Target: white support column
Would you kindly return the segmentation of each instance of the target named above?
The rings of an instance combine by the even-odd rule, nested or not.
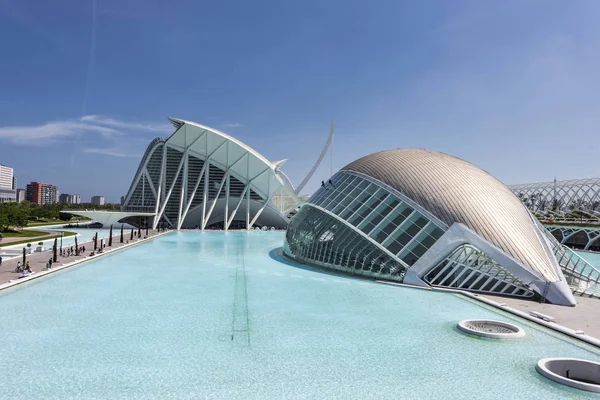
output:
[[[249,171],[250,163],[250,158],[248,155],[247,161],[246,176],[247,194],[246,192],[247,197],[246,212],[246,222],[247,230],[250,230],[250,191],[251,193],[250,186],[251,183],[250,178],[250,169]]]
[[[223,187],[225,182],[228,175],[228,174],[227,170],[221,180],[218,190],[215,197],[212,202],[209,210],[206,216],[206,219],[202,228],[203,229],[204,229],[210,218],[212,213]]]
[[[161,215],[163,214],[167,204],[178,178],[184,163],[184,158],[182,155],[182,158],[180,162],[172,183],[162,205],[161,209],[158,215],[159,219],[163,216]],[[183,155],[185,156],[186,153],[184,151]]]
[[[270,200],[271,195],[270,190],[270,177],[268,181],[267,192],[267,197],[264,203],[260,209],[258,211],[250,223],[250,227],[249,229],[252,227],[263,211],[268,204]]]
[[[227,224],[227,228],[229,227],[237,212],[244,198],[244,194],[245,195],[248,188],[248,186],[245,186],[243,191],[235,208],[229,219]]]
[[[188,170],[189,159],[188,150],[186,149],[184,153],[184,162],[182,182],[181,185],[182,185],[180,199],[178,214],[177,225],[177,230],[180,230],[182,225],[184,216],[182,213],[184,201],[187,195]]]
[[[227,169],[226,172],[226,200],[225,204],[224,221],[224,229],[228,231],[228,223],[229,203],[230,183],[230,176],[229,169]]]
[[[158,224],[160,217],[158,216],[158,212],[163,194],[166,185],[162,183],[165,178],[167,146],[165,142],[163,145],[163,151],[161,163],[161,168],[159,180],[159,185],[156,196],[155,214],[152,229],[155,230]]]
[[[203,195],[202,206],[202,218],[201,223],[202,229],[203,231],[207,221],[206,216],[206,204],[208,200],[209,180],[210,164],[207,159],[208,166],[205,170],[204,185]]]
[[[208,166],[208,162],[204,162],[203,166],[199,174],[198,173],[198,178],[195,185],[193,190],[191,196],[188,197],[188,200],[185,209],[183,213],[183,219],[187,215],[188,211],[195,196],[200,183],[205,172],[205,168],[209,167]]]

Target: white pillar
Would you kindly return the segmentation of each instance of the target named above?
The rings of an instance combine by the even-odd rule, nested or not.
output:
[[[159,180],[159,187],[157,191],[157,197],[156,201],[154,221],[153,226],[153,230],[157,227],[160,217],[158,213],[161,201],[164,196],[164,192],[166,189],[166,168],[167,148],[167,144],[164,142],[162,150],[163,151],[161,163],[161,168]]]
[[[183,210],[183,206],[185,199],[187,195],[188,170],[189,157],[187,149],[183,153],[184,161],[182,183],[179,208],[178,214],[177,227],[178,230],[181,229],[184,217],[185,217],[182,212]]]
[[[205,220],[206,216],[206,204],[208,200],[209,178],[209,176],[210,164],[208,160],[204,161],[208,164],[205,170],[204,183],[203,197],[202,206],[202,229],[203,231],[207,221]]]
[[[229,169],[227,169],[226,172],[226,200],[225,204],[224,223],[224,229],[228,231],[228,223],[229,203],[230,182],[230,176]]]
[[[247,175],[246,173],[247,178],[246,182],[247,188],[247,200],[246,209],[247,207],[246,214],[246,222],[247,230],[250,230],[250,173],[249,169],[250,163],[250,157],[248,154],[247,163]]]

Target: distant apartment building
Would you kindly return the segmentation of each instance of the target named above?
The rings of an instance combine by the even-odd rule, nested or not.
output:
[[[16,202],[16,192],[13,187],[17,180],[13,180],[14,177],[12,168],[0,164],[0,203],[9,202]]]
[[[81,203],[81,199],[80,195],[62,193],[64,194],[60,194],[59,199],[60,203],[76,204],[80,204]]]
[[[19,202],[25,201],[26,194],[26,190],[24,189],[17,189],[16,192],[16,201]]]
[[[25,200],[36,203],[40,205],[57,203],[59,199],[57,187],[53,185],[39,182],[31,182],[29,185],[28,183],[26,187]]]
[[[105,201],[104,196],[92,196],[91,199],[91,203],[95,205],[104,205],[105,203]]]

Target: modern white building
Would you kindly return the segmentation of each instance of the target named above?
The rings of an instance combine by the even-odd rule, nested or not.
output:
[[[104,205],[105,203],[105,201],[104,196],[92,196],[91,199],[91,204],[98,205]]]
[[[150,143],[142,159],[120,211],[155,213],[154,226],[163,221],[174,228],[223,229],[249,229],[255,226],[285,228],[289,221],[286,215],[287,210],[277,207],[272,200],[277,197],[281,203],[293,209],[299,201],[289,180],[280,169],[285,160],[272,162],[247,145],[228,135],[210,127],[184,120],[171,118],[176,131],[167,139],[157,138]]]
[[[61,203],[74,204],[79,204],[81,203],[81,199],[80,195],[74,194],[68,194],[64,193],[59,195],[59,200]]]
[[[0,188],[5,189],[13,189],[13,168],[8,167],[3,165],[0,165]]]
[[[13,186],[16,184],[16,180],[14,180],[13,169],[4,165],[0,165],[0,203],[7,202],[16,202],[16,191]]]
[[[396,149],[365,156],[341,169],[302,206],[289,225],[283,251],[290,258],[307,264],[377,279],[390,280],[418,286],[434,286],[509,296],[542,299],[555,304],[576,305],[569,284],[580,277],[568,263],[572,257],[565,257],[566,251],[538,222],[510,189],[486,172],[463,160],[438,152],[416,149]],[[569,283],[562,271],[569,271]]]
[[[16,192],[16,201],[19,202],[25,201],[26,194],[26,190],[24,189],[17,189]]]

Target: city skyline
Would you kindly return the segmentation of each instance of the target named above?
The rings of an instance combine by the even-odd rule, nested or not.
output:
[[[196,121],[222,131],[250,145],[270,160],[289,159],[282,169],[297,185],[311,168],[327,138],[330,118],[336,121],[334,172],[356,158],[387,148],[425,148],[456,155],[485,169],[506,184],[593,177],[599,175],[592,162],[598,155],[597,74],[600,58],[594,50],[600,42],[600,29],[594,21],[600,5],[594,2],[525,1],[489,2],[379,2],[376,7],[357,2],[304,2],[300,5],[269,3],[217,6],[183,2],[177,5],[130,1],[63,1],[64,7],[11,0],[0,5],[0,39],[11,56],[0,68],[3,90],[0,96],[0,154],[2,162],[13,167],[20,182],[51,182],[67,193],[79,193],[86,199],[100,192],[113,204],[124,194],[150,139],[169,136],[174,130],[167,116]],[[311,193],[331,174],[328,160],[323,162],[304,192]],[[564,153],[571,140],[577,142],[577,157]],[[207,29],[197,29],[197,20],[203,20]]]

